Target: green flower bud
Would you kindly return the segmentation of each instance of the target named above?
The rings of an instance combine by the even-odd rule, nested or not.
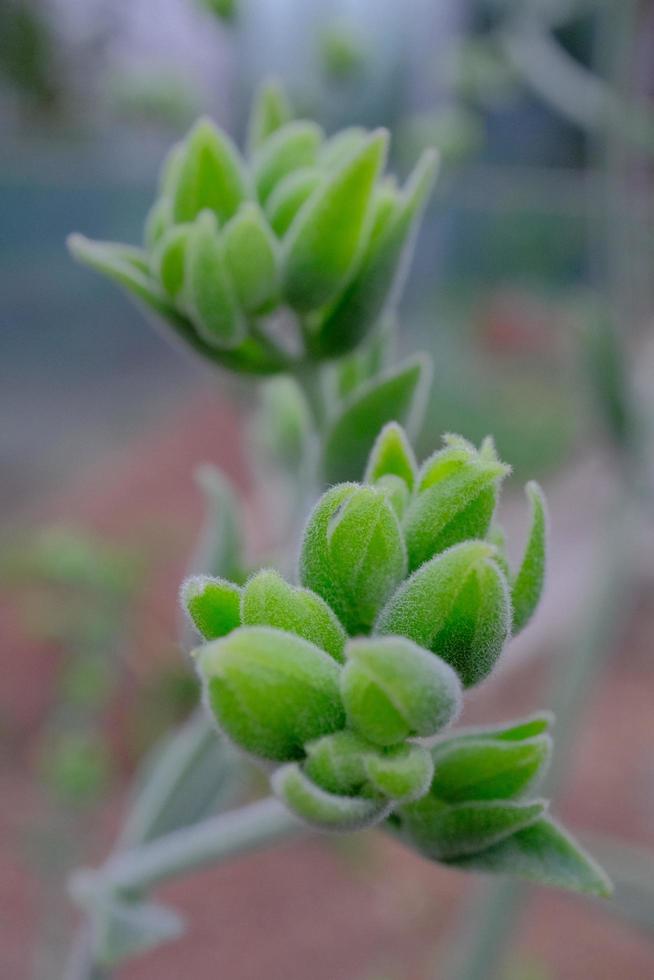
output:
[[[515,832],[535,823],[545,812],[546,804],[539,800],[526,803],[507,801],[470,802],[450,806],[442,802],[429,793],[421,799],[398,810],[401,835],[425,856],[438,861],[450,860],[476,853],[509,837]]]
[[[307,758],[303,767],[305,774],[316,784],[326,791],[339,795],[373,797],[383,796],[396,802],[407,802],[417,799],[428,791],[433,774],[433,763],[429,750],[417,745],[403,744],[387,748],[380,748],[353,732],[345,729],[306,745]]]
[[[187,303],[195,326],[199,334],[211,345],[221,349],[230,349],[239,345],[245,337],[246,327],[238,306],[234,288],[227,271],[223,247],[219,237],[215,216],[209,211],[204,211],[195,221],[190,233],[186,255],[187,268],[186,289]]]
[[[427,749],[419,745],[406,744],[394,747],[383,753],[367,753],[364,760],[365,773],[374,790],[398,803],[406,803],[419,799],[427,793],[432,779],[434,768],[431,756]]]
[[[191,226],[187,224],[175,226],[164,233],[153,252],[151,265],[153,273],[159,280],[168,294],[174,299],[178,297],[184,287],[186,253],[190,234]]]
[[[449,803],[455,803],[479,800],[504,800],[520,796],[529,790],[544,773],[550,760],[552,743],[549,735],[540,735],[535,737],[514,741],[495,739],[473,738],[453,739],[444,745],[435,747],[432,752],[436,772],[431,787],[431,793],[437,798]]]
[[[401,477],[391,474],[387,474],[379,478],[375,485],[377,489],[384,493],[399,519],[401,519],[408,505],[410,497],[410,492],[405,482]]]
[[[478,452],[470,443],[458,436],[445,436],[446,447],[426,461],[419,474],[415,497],[405,516],[403,523],[408,549],[410,570],[414,570],[435,555],[460,542],[473,538],[484,538],[488,531],[496,504],[500,481],[511,469],[498,460],[492,442],[486,441]]]
[[[271,626],[299,636],[314,644],[331,655],[336,661],[342,661],[346,637],[345,631],[331,609],[319,596],[307,589],[290,586],[274,569],[257,572],[247,583],[243,591],[241,606],[242,623],[247,626]]]
[[[323,137],[322,129],[314,123],[305,121],[293,121],[274,132],[262,145],[253,159],[253,176],[258,197],[261,203],[265,203],[281,180],[301,168],[312,167],[316,164],[318,149]]]
[[[319,169],[309,167],[296,170],[280,181],[266,202],[266,214],[271,226],[278,237],[283,237],[291,225],[295,217],[321,181],[322,175]]]
[[[269,305],[278,295],[278,265],[277,244],[258,206],[250,202],[242,205],[237,213],[224,228],[222,236],[226,266],[240,305],[248,313],[254,313]]]
[[[365,483],[375,483],[385,476],[392,475],[402,478],[409,490],[413,489],[417,474],[417,465],[413,451],[405,432],[403,428],[395,422],[391,422],[383,427],[376,440],[369,457],[364,478]]]
[[[547,510],[543,492],[537,483],[531,481],[525,489],[531,504],[532,515],[530,532],[520,569],[511,583],[511,594],[513,610],[513,635],[519,633],[529,621],[539,603],[543,588],[545,575],[547,535]]]
[[[290,810],[313,827],[332,832],[350,832],[372,826],[381,822],[387,817],[393,804],[384,799],[332,794],[318,786],[305,774],[299,765],[291,763],[280,768],[273,774],[271,781],[274,792],[286,805]]]
[[[186,580],[181,588],[180,599],[183,608],[200,635],[209,641],[226,635],[241,625],[240,607],[241,603],[241,589],[225,579],[206,576],[195,576]]]
[[[342,484],[331,489],[321,498],[309,519],[303,540],[300,559],[300,577],[302,584],[319,594],[333,609],[349,633],[364,632],[371,626],[379,610],[406,573],[406,553],[397,517],[383,492],[354,484]]]
[[[399,587],[380,614],[374,630],[378,633],[403,635],[440,656],[455,669],[465,688],[476,684],[490,672],[508,639],[511,620],[511,611],[507,582],[493,559],[493,546],[481,541],[468,541],[454,547],[421,566],[410,578]]]
[[[312,643],[280,630],[266,627],[241,627],[227,636],[208,644],[199,651],[197,661],[207,701],[221,729],[239,746],[248,752],[265,759],[284,761],[302,758],[306,742],[342,728],[346,720],[339,696],[338,680],[340,669],[331,657]]]
[[[153,250],[163,237],[173,223],[171,201],[166,197],[160,197],[155,202],[151,208],[146,219],[144,234],[145,245],[147,249]]]
[[[280,84],[275,79],[270,79],[261,86],[254,100],[248,124],[247,148],[250,154],[260,148],[273,133],[280,129],[291,120],[293,113],[286,94]]]
[[[179,223],[193,221],[200,212],[206,209],[211,210],[222,224],[235,214],[240,204],[248,195],[247,183],[242,162],[236,148],[226,134],[216,128],[210,120],[205,118],[196,123],[185,141],[180,161],[174,160],[174,170],[171,179],[172,205],[174,220]]]
[[[343,287],[359,258],[369,230],[370,206],[375,181],[384,163],[388,133],[380,131],[371,135],[360,150],[318,186],[297,216],[284,241],[283,272],[285,294],[290,305],[301,312],[317,309],[334,298],[339,289]]]
[[[427,737],[436,733],[455,718],[461,707],[461,688],[457,675],[444,661],[401,636],[352,640],[346,647],[347,662],[341,674],[340,682],[342,698],[349,722],[356,731],[375,744],[389,747],[413,736]]]
[[[427,151],[420,160],[406,186],[394,203],[388,190],[378,198],[373,228],[358,270],[341,295],[325,314],[317,332],[315,347],[333,355],[344,353],[354,348],[377,321],[396,304],[409,263],[416,231],[436,174],[437,158],[434,151]]]
[[[303,767],[306,774],[312,781],[326,791],[339,795],[366,795],[367,775],[365,765],[365,756],[376,748],[351,730],[342,730],[304,745],[307,757]]]

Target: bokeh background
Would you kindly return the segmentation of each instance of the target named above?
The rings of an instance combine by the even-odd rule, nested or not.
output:
[[[0,974],[19,980],[62,976],[75,916],[64,887],[71,867],[103,859],[121,824],[130,778],[157,739],[192,711],[198,691],[177,647],[176,590],[193,552],[205,505],[192,473],[204,461],[222,467],[245,503],[251,553],[264,554],[278,512],[259,484],[285,496],[284,475],[267,472],[255,452],[256,397],[250,388],[167,345],[114,287],[73,264],[63,242],[72,229],[97,238],[138,242],[163,152],[204,112],[241,140],[252,93],[267,75],[282,79],[299,114],[317,117],[328,132],[351,123],[388,126],[393,135],[392,168],[404,176],[425,145],[437,145],[443,157],[440,180],[426,216],[401,310],[402,348],[430,350],[436,364],[433,390],[418,448],[425,455],[448,430],[476,440],[491,432],[515,473],[502,511],[518,545],[527,520],[520,485],[532,475],[543,481],[552,505],[552,554],[547,596],[533,625],[513,648],[495,682],[470,698],[466,720],[491,720],[554,704],[560,718],[552,783],[556,808],[605,862],[619,886],[612,904],[467,878],[420,861],[378,835],[288,845],[183,879],[162,893],[189,918],[185,938],[117,968],[119,978],[227,977],[231,980],[583,980],[654,976],[654,668],[652,399],[654,284],[654,7],[646,0],[134,0],[0,0],[0,365],[1,651]],[[234,799],[262,789],[252,782],[231,790]]]

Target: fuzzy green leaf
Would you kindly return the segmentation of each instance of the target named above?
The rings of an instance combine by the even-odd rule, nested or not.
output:
[[[350,723],[356,731],[373,743],[384,746],[395,745],[409,737],[433,735],[455,718],[461,707],[461,689],[457,675],[444,661],[401,636],[391,636],[382,638],[364,638],[350,641],[346,648],[347,661],[340,678],[342,700]]]
[[[365,632],[372,624],[379,610],[406,573],[406,554],[397,516],[383,493],[372,488],[345,484],[333,488],[324,495],[311,516],[305,532],[300,559],[300,575],[302,584],[316,592],[331,606],[349,633]]]
[[[542,800],[525,803],[509,801],[491,801],[462,803],[450,806],[441,802],[430,794],[398,811],[401,819],[401,832],[405,839],[426,857],[441,861],[450,860],[477,853],[509,837],[515,832],[536,822],[544,814],[545,804]]]
[[[187,249],[186,295],[193,322],[202,338],[208,343],[220,349],[231,349],[238,346],[245,338],[246,326],[238,307],[235,291],[227,272],[223,247],[219,237],[215,216],[208,210],[199,215],[191,229]]]
[[[316,164],[318,149],[323,137],[322,129],[313,122],[301,121],[293,121],[278,129],[261,147],[254,157],[253,164],[254,179],[258,197],[261,203],[265,204],[278,184],[291,173],[302,168],[312,167]]]
[[[199,634],[207,640],[217,639],[226,635],[241,625],[240,605],[241,601],[241,591],[238,586],[224,579],[202,575],[189,578],[184,582],[180,594],[181,603]]]
[[[332,610],[319,596],[307,589],[290,586],[275,570],[264,570],[259,572],[247,582],[242,596],[241,611],[242,623],[247,626],[271,626],[302,637],[328,653],[338,661],[344,660],[343,652],[347,636],[343,628]]]
[[[351,282],[332,308],[326,312],[319,330],[319,342],[322,348],[333,353],[343,353],[353,347],[380,319],[382,314],[397,303],[408,268],[419,223],[435,178],[437,161],[434,151],[429,150],[423,155],[407,184],[390,209],[388,196],[381,198],[374,228],[359,269]]]
[[[487,726],[469,726],[458,730],[439,739],[435,744],[435,748],[461,742],[464,739],[495,739],[503,741],[518,741],[535,737],[549,732],[554,723],[554,715],[550,712],[543,711],[534,713],[519,721]]]
[[[364,483],[375,483],[385,476],[390,474],[401,478],[412,491],[417,473],[417,465],[414,453],[404,429],[396,422],[389,422],[382,429],[376,439],[369,456],[364,477]]]
[[[302,758],[306,742],[342,728],[346,722],[338,690],[339,668],[332,657],[314,645],[294,635],[268,627],[241,627],[223,638],[206,645],[198,653],[198,668],[205,687],[207,700],[221,728],[241,748],[261,758],[284,761]]]
[[[148,256],[143,250],[117,243],[109,242],[92,241],[79,234],[69,235],[67,242],[70,251],[77,260],[116,282],[139,300],[165,318],[175,318],[177,314],[169,298],[150,273]]]
[[[449,861],[453,866],[470,871],[505,874],[526,879],[539,884],[563,888],[596,896],[607,897],[611,895],[612,885],[605,872],[581,846],[550,817],[544,816],[529,826],[516,832],[507,838],[479,852]]]
[[[186,139],[180,162],[175,164],[175,173],[171,179],[173,216],[176,223],[193,221],[203,210],[208,209],[213,212],[220,223],[227,221],[235,214],[240,204],[248,195],[248,191],[243,164],[236,148],[228,136],[216,128],[209,119],[203,118],[196,123]]]
[[[274,792],[286,805],[290,810],[310,825],[327,831],[342,832],[350,832],[372,826],[384,820],[390,811],[391,805],[387,800],[337,795],[330,793],[313,783],[297,764],[291,764],[282,767],[275,772],[271,781]]]
[[[355,126],[351,126],[341,130],[326,140],[321,149],[319,156],[319,165],[326,170],[330,170],[335,168],[361,148],[368,135],[365,129]]]
[[[364,760],[365,772],[373,788],[379,793],[399,803],[407,803],[420,798],[428,791],[433,774],[433,763],[429,751],[421,746],[405,744],[382,753],[366,753]]]
[[[543,775],[551,757],[551,739],[547,734],[516,741],[496,739],[462,739],[457,743],[455,738],[445,745],[436,747],[432,750],[435,767],[435,773],[430,792],[438,798],[449,803],[479,800],[509,799],[521,796]]]
[[[547,510],[543,492],[537,483],[531,481],[525,489],[531,504],[532,515],[530,532],[520,568],[511,584],[511,593],[513,609],[513,634],[515,635],[521,631],[531,618],[540,600],[543,588],[545,575],[547,534]]]
[[[253,102],[248,123],[247,148],[250,154],[259,149],[271,135],[280,129],[291,120],[293,115],[292,108],[283,87],[274,79],[269,79],[260,86]]]
[[[380,131],[371,135],[362,148],[318,186],[297,216],[284,240],[283,265],[284,291],[290,305],[300,311],[306,312],[317,309],[330,301],[345,283],[359,257],[369,231],[370,205],[375,181],[384,163],[388,133]]]
[[[307,167],[293,172],[279,182],[266,202],[265,212],[271,226],[278,237],[283,237],[291,225],[297,214],[321,181],[322,177],[321,173],[317,168]]]
[[[163,234],[153,253],[151,262],[153,274],[158,278],[167,293],[173,300],[178,297],[184,286],[186,256],[191,226],[187,224],[181,224],[173,227]]]
[[[196,481],[204,494],[206,515],[197,550],[193,557],[190,568],[212,576],[217,576],[241,583],[244,576],[244,546],[241,514],[235,490],[219,469],[209,464],[205,464],[199,467],[195,475]]]
[[[326,481],[332,482],[359,477],[365,467],[367,459],[383,426],[393,421],[412,430],[418,427],[424,406],[424,395],[428,386],[431,373],[431,365],[427,358],[418,355],[408,359],[396,367],[361,386],[346,402],[330,427],[325,440],[323,466]]]
[[[500,482],[510,469],[499,461],[491,445],[486,443],[479,452],[470,443],[458,436],[445,436],[446,447],[425,462],[418,477],[417,493],[403,520],[409,556],[410,570],[414,570],[435,555],[460,542],[474,538],[483,538],[488,531],[496,504]]]
[[[375,627],[376,632],[383,635],[396,634],[408,637],[420,645],[435,652],[455,669],[465,688],[477,683],[489,673],[501,652],[509,634],[511,614],[507,582],[492,558],[493,548],[487,542],[469,541],[456,546],[427,562],[399,587],[380,614]]]
[[[222,234],[226,266],[241,306],[248,314],[259,311],[276,298],[278,290],[278,259],[276,242],[258,206],[252,203],[245,203],[225,227]]]

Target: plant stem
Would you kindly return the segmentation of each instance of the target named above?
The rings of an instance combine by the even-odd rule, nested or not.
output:
[[[272,796],[223,814],[172,832],[136,849],[115,854],[98,872],[79,871],[73,878],[72,889],[83,890],[87,881],[104,892],[124,893],[133,892],[140,893],[165,880],[208,864],[222,861],[230,857],[305,833],[305,826]]]

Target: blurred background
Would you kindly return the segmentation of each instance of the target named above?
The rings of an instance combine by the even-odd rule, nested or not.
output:
[[[552,704],[559,713],[558,752],[551,778],[558,811],[605,862],[619,885],[612,905],[463,877],[415,858],[379,835],[290,845],[176,882],[165,894],[189,918],[186,938],[120,966],[117,976],[297,980],[572,980],[654,976],[654,602],[652,598],[654,219],[654,6],[646,0],[228,0],[0,0],[0,302],[1,619],[4,683],[1,687],[0,974],[15,979],[60,977],[75,916],[64,895],[70,867],[103,859],[119,828],[130,776],[157,739],[191,711],[198,694],[176,646],[176,593],[203,518],[203,501],[192,471],[206,461],[221,467],[245,501],[248,539],[254,555],[267,544],[260,465],[252,462],[253,389],[167,345],[113,286],[72,263],[63,243],[69,231],[138,244],[162,154],[204,112],[242,140],[252,93],[271,74],[283,81],[298,112],[316,118],[330,132],[351,122],[391,129],[392,169],[405,176],[425,145],[441,149],[441,177],[424,222],[401,312],[403,349],[431,351],[436,376],[418,451],[426,455],[449,430],[476,440],[491,432],[516,475],[502,511],[518,545],[527,520],[520,485],[531,476],[543,481],[552,507],[552,558],[547,596],[537,619],[513,649],[491,690],[471,696],[466,720],[494,720]],[[271,483],[284,493],[283,476],[270,474]]]

